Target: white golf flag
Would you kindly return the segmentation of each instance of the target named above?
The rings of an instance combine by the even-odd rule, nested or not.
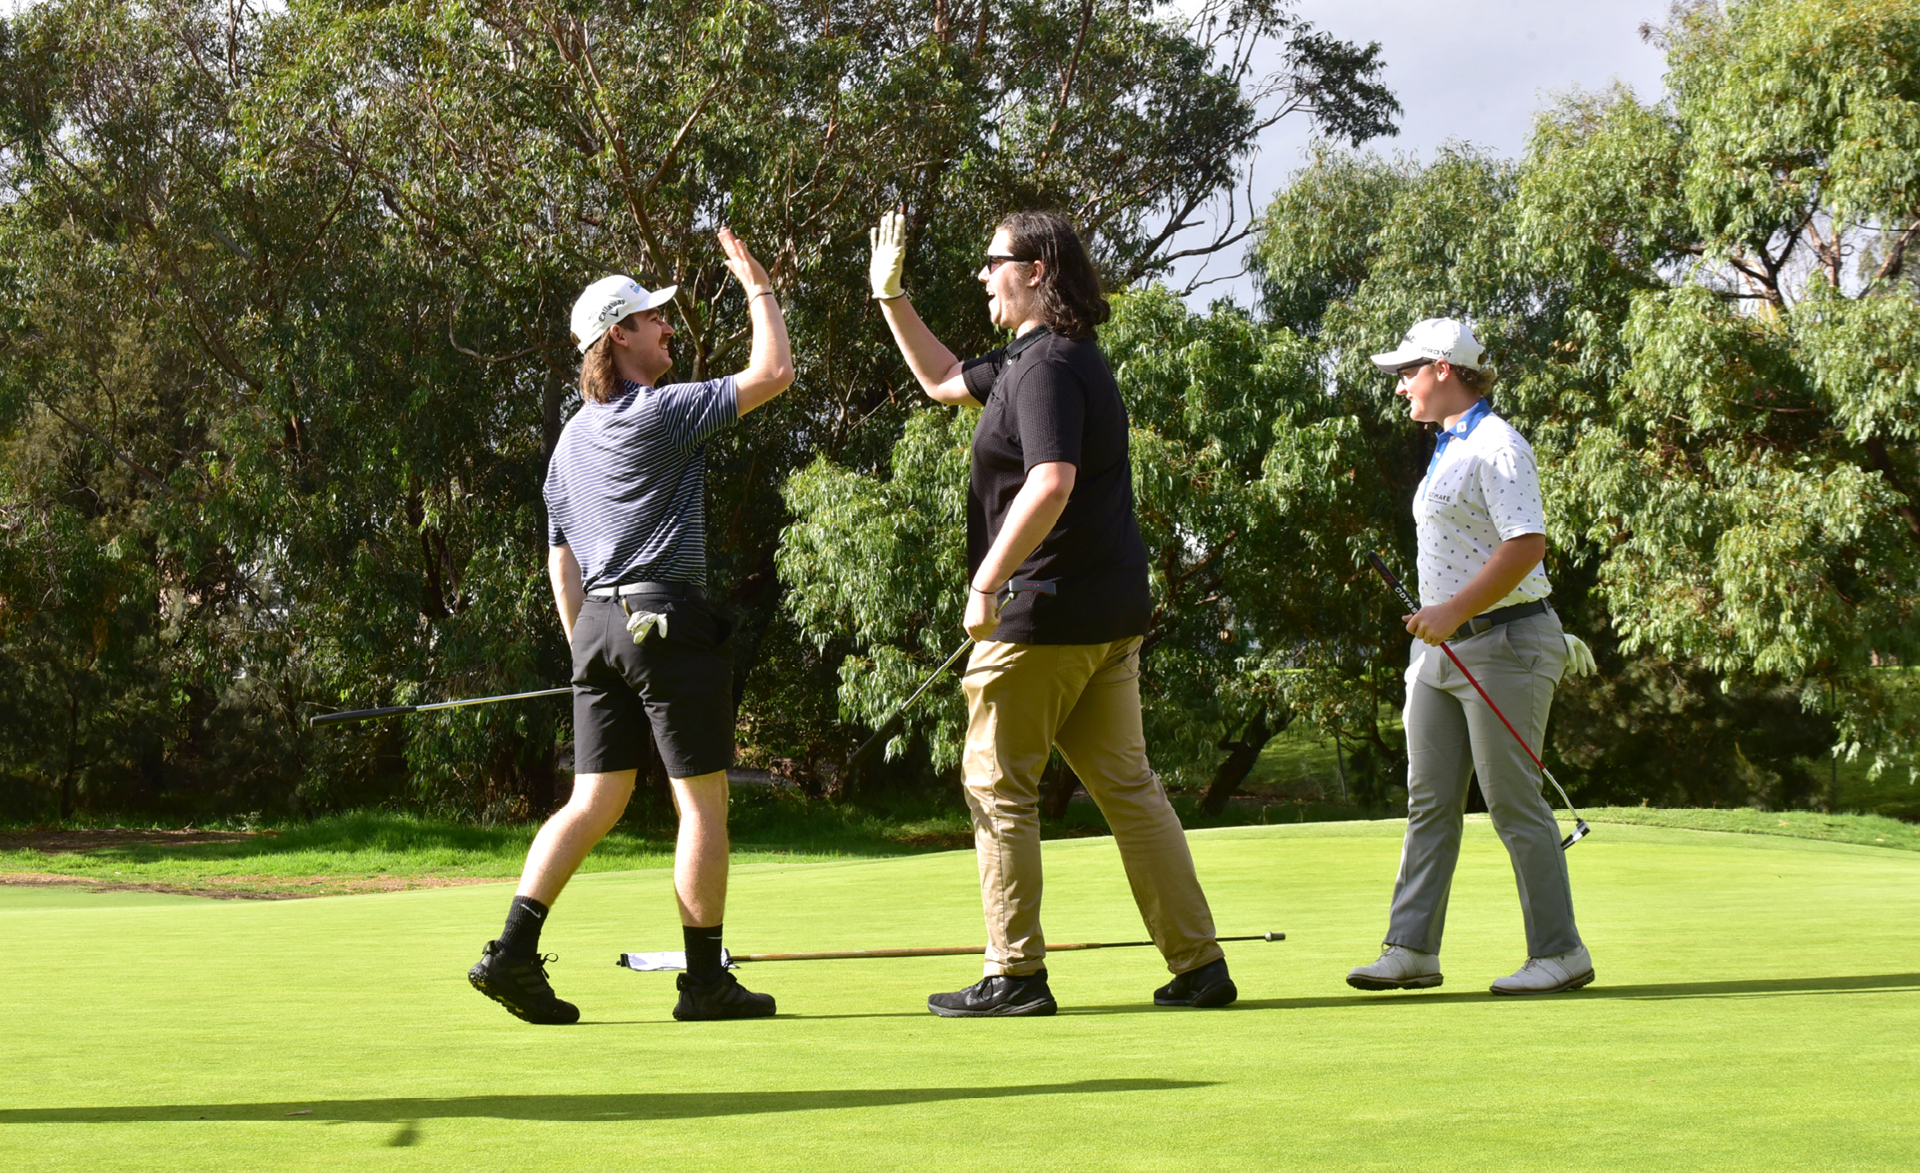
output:
[[[686,971],[685,953],[681,951],[661,951],[657,952],[628,952],[623,954],[616,964],[636,971]],[[733,968],[730,952],[723,948],[721,952],[722,968]]]

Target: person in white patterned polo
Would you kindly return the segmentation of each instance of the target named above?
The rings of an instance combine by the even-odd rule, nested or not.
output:
[[[1492,984],[1494,994],[1547,993],[1579,988],[1594,980],[1592,961],[1576,927],[1561,836],[1538,769],[1457,667],[1434,646],[1446,641],[1529,745],[1542,750],[1553,693],[1571,658],[1592,664],[1584,645],[1565,635],[1549,600],[1551,588],[1542,561],[1546,547],[1544,512],[1534,454],[1526,439],[1490,408],[1483,348],[1466,325],[1448,318],[1417,322],[1394,350],[1372,357],[1377,367],[1394,375],[1414,421],[1440,426],[1435,451],[1415,495],[1420,611],[1404,617],[1412,642],[1404,717],[1408,746],[1408,827],[1380,959],[1350,971],[1348,984],[1366,990],[1430,988],[1442,984],[1439,957],[1452,878],[1458,859],[1469,778],[1476,775],[1494,827],[1509,853],[1519,891],[1529,955],[1521,970]]]
[[[753,331],[749,362],[739,373],[701,382],[660,385],[672,365],[670,344],[675,332],[664,313],[677,287],[649,292],[624,275],[604,277],[579,295],[570,325],[580,351],[582,407],[568,422],[553,453],[543,491],[548,511],[550,580],[573,657],[575,774],[571,798],[541,829],[533,842],[503,930],[468,973],[471,985],[525,1021],[553,1026],[575,1023],[580,1011],[551,990],[538,942],[551,906],[586,855],[621,817],[645,760],[648,729],[665,766],[680,822],[673,879],[687,953],[674,1018],[699,1020],[762,1017],[775,1012],[774,998],[745,990],[723,965],[721,940],[728,872],[728,767],[734,756],[730,622],[707,605],[704,454],[711,439],[787,389],[795,375],[783,316],[765,270],[729,229],[718,232],[728,268],[742,287]]]

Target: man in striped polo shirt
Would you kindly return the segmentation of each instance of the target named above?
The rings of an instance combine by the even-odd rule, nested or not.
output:
[[[630,798],[646,753],[645,720],[665,765],[680,820],[674,878],[688,961],[673,1016],[684,1021],[773,1015],[774,998],[749,992],[722,966],[721,933],[728,869],[727,768],[734,756],[730,623],[709,607],[706,594],[705,447],[716,435],[790,386],[794,373],[784,321],[765,271],[729,229],[718,233],[728,267],[744,289],[752,325],[751,361],[740,373],[704,382],[658,385],[672,364],[668,346],[675,332],[662,312],[678,287],[649,292],[624,276],[607,276],[584,291],[572,311],[572,331],[582,352],[582,408],[568,421],[552,457],[544,491],[549,514],[550,578],[573,656],[575,767],[573,795],[536,835],[500,939],[490,942],[469,976],[475,987],[527,1022],[570,1025],[580,1017],[577,1007],[554,996],[538,941],[549,909],[586,854],[616,824]]]

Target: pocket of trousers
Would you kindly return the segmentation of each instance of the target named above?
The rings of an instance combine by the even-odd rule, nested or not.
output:
[[[669,602],[665,605],[666,624],[666,638],[673,642],[709,650],[722,648],[734,631],[734,624],[709,607],[703,605]]]
[[[1563,674],[1567,655],[1564,640],[1556,623],[1548,624],[1534,618],[1503,625],[1504,639],[1516,662],[1528,671],[1547,675],[1557,680]]]
[[[1529,631],[1520,628],[1516,622],[1499,625],[1500,641],[1518,665],[1529,672],[1535,671],[1541,667],[1542,656]]]
[[[582,607],[575,620],[570,639],[570,648],[573,682],[578,683],[584,680],[587,666],[598,641],[595,632],[600,625],[597,621],[598,609],[590,603]]]

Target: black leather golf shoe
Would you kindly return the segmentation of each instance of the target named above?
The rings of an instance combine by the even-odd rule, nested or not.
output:
[[[684,972],[676,979],[680,997],[673,1011],[674,1018],[683,1021],[706,1021],[767,1017],[776,1014],[776,1004],[773,996],[747,991],[730,971],[722,971],[720,978],[706,983]]]
[[[1173,980],[1154,992],[1154,1004],[1160,1006],[1203,1008],[1218,1008],[1227,1006],[1237,999],[1237,988],[1229,976],[1225,959],[1217,959],[1205,965],[1175,976]]]
[[[997,975],[985,977],[975,985],[959,991],[932,995],[928,1000],[928,1008],[934,1014],[945,1017],[1044,1016],[1056,1014],[1058,1007],[1047,984],[1047,971],[1043,968],[1030,975],[1015,976]]]
[[[469,970],[469,979],[474,988],[504,1007],[515,1016],[530,1023],[545,1025],[572,1025],[580,1018],[577,1006],[557,998],[547,978],[543,963],[557,959],[555,955],[515,954],[503,950],[498,940],[486,942],[481,960]]]

